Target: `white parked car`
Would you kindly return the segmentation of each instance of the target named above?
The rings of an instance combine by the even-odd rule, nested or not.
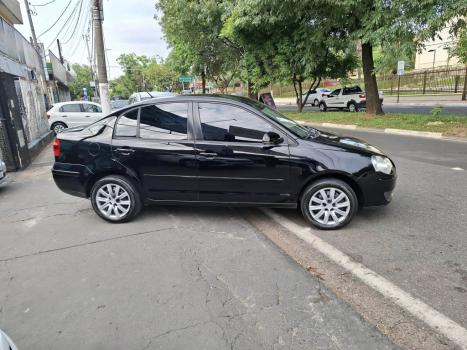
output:
[[[69,101],[71,102],[56,103],[47,113],[50,128],[57,134],[67,128],[88,125],[97,121],[104,117],[101,106],[97,103],[84,101]]]
[[[167,97],[177,96],[176,95],[170,92],[165,92],[153,91],[151,92],[137,92],[132,94],[129,98],[128,103],[129,105],[146,100],[154,98]]]
[[[7,179],[6,170],[6,165],[0,157],[0,186],[5,183],[6,183]]]
[[[306,103],[306,105],[318,106],[320,101],[322,101],[324,97],[330,94],[331,90],[330,89],[322,88],[318,88],[316,89],[311,91]],[[306,93],[302,95],[302,101],[304,101],[306,97]]]
[[[364,91],[358,86],[352,86],[350,87],[344,87],[333,91],[322,100],[319,104],[319,110],[323,112],[330,108],[347,109],[351,112],[356,112],[366,108],[366,95]],[[381,91],[379,93],[379,97],[381,105],[383,104],[383,95]]]

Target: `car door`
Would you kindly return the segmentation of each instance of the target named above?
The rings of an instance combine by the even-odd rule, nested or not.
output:
[[[112,149],[114,158],[136,177],[140,179],[147,198],[154,201],[192,201],[197,199],[196,159],[191,121],[192,115],[191,102],[180,102],[151,104],[130,110],[119,118],[117,122],[112,143]]]
[[[65,123],[69,128],[78,126],[82,125],[82,108],[81,103],[68,103],[61,106],[58,111],[59,119]]]
[[[248,109],[237,105],[211,102],[194,103],[194,108],[196,124],[196,146],[198,165],[199,200],[209,202],[246,203],[280,203],[287,202],[290,197],[289,174],[289,150],[287,136],[275,127],[271,122]],[[283,142],[274,146],[265,145],[262,140],[266,132],[274,132],[283,138]]]
[[[327,106],[336,108],[340,106],[339,96],[341,91],[341,89],[336,89],[327,96],[324,100]]]
[[[101,119],[103,116],[101,107],[95,104],[89,103],[83,103],[82,105],[83,113],[81,117],[81,119],[83,124],[81,125],[87,125],[95,122]]]

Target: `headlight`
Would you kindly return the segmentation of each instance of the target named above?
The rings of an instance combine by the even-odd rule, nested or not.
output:
[[[371,158],[372,163],[374,168],[376,172],[380,172],[390,175],[393,169],[393,165],[389,158],[382,156],[373,155]]]

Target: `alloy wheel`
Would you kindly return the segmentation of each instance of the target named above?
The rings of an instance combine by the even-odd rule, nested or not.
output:
[[[356,112],[356,108],[355,104],[351,103],[348,107],[350,112]]]
[[[127,215],[131,208],[131,199],[129,193],[121,186],[117,184],[113,183],[108,183],[99,188],[97,191],[95,200],[99,210],[105,217],[109,219],[114,220],[120,219]]]
[[[57,134],[61,132],[67,128],[63,125],[64,124],[59,123],[55,125],[54,124],[53,132],[54,130],[55,134]]]
[[[321,189],[315,193],[314,193],[309,202],[309,212],[314,220],[323,225],[330,226],[334,226],[346,220],[351,211],[351,203],[349,198],[345,192],[337,188],[331,187],[327,187]]]

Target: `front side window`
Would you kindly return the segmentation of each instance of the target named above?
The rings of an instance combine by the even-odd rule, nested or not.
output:
[[[61,108],[60,106],[60,112],[67,113],[79,113],[81,112],[81,108],[80,104],[69,104],[65,105],[64,104]]]
[[[335,90],[328,95],[330,96],[338,96],[340,93],[341,89],[337,89]]]
[[[134,109],[127,112],[123,115],[119,117],[116,127],[115,136],[118,137],[137,137],[137,129],[138,109]]]
[[[277,132],[272,125],[258,116],[242,108],[230,105],[209,103],[199,103],[199,114],[204,140],[211,141],[242,142],[261,142],[265,133],[272,131]]]
[[[144,139],[158,139],[179,140],[183,140],[187,139],[187,133],[188,109],[189,103],[180,103],[170,103],[146,106],[141,108],[140,121],[140,137]]]
[[[88,113],[99,113],[101,112],[101,108],[98,107],[98,106],[91,104],[83,104],[84,111]]]

